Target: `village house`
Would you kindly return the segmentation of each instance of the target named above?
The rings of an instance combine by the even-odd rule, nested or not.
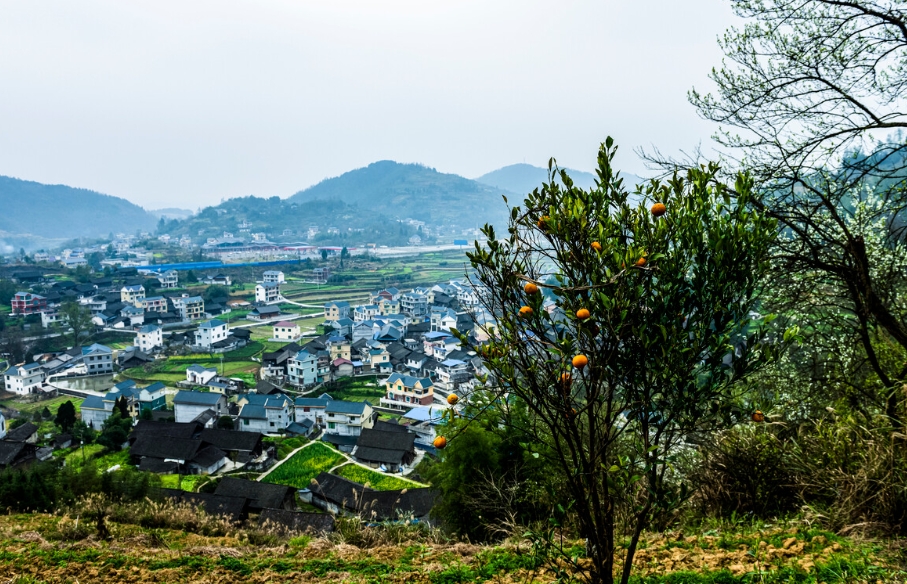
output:
[[[113,351],[108,347],[96,343],[86,347],[81,347],[81,360],[85,366],[86,372],[90,375],[96,375],[109,374],[113,373]]]
[[[408,410],[419,405],[427,406],[432,404],[434,399],[433,384],[429,378],[418,378],[393,372],[385,382],[386,395],[379,400],[380,405],[388,408]]]
[[[141,307],[144,311],[149,312],[161,313],[167,311],[168,305],[167,299],[162,296],[154,296],[152,297],[147,297],[141,301]]]
[[[47,301],[45,297],[27,292],[18,292],[11,298],[11,313],[14,315],[24,315],[40,313],[47,310]]]
[[[231,286],[232,280],[230,276],[222,274],[217,274],[212,276],[207,276],[203,281],[204,284],[212,285],[216,285]]]
[[[252,310],[247,316],[248,319],[253,320],[266,320],[279,317],[281,314],[279,307],[275,305],[269,306],[259,306]]]
[[[183,321],[197,320],[204,317],[204,300],[199,296],[172,299],[173,303]]]
[[[178,288],[178,275],[177,271],[173,270],[169,270],[162,273],[157,274],[157,278],[160,284],[160,288],[168,289],[171,288]]]
[[[142,308],[142,302],[145,298],[146,292],[144,286],[140,285],[128,285],[122,287],[120,291],[120,300],[125,304],[131,304],[139,308]]]
[[[163,347],[163,341],[162,330],[160,326],[153,324],[142,326],[138,331],[134,340],[134,345],[141,351],[147,353],[151,353]]]
[[[297,387],[302,387],[314,384],[318,382],[318,356],[305,350],[300,350],[296,355],[288,360],[287,365],[287,376],[290,383]]]
[[[27,395],[31,393],[35,393],[39,391],[45,379],[45,372],[39,363],[30,363],[10,367],[4,372],[4,376],[6,391],[20,395]]]
[[[326,408],[328,404],[332,399],[328,394],[323,394],[317,398],[299,397],[294,400],[295,410],[295,422],[301,423],[307,420],[323,428],[326,423]]]
[[[255,288],[255,299],[257,303],[263,303],[267,304],[280,301],[281,297],[279,284],[275,282],[267,282],[263,283],[257,284]]]
[[[285,276],[283,272],[279,271],[270,270],[268,271],[264,271],[263,274],[262,283],[271,283],[278,284],[285,283]]]
[[[199,327],[196,333],[196,346],[209,350],[217,343],[226,340],[229,334],[228,326],[225,322],[215,319],[202,323]]]
[[[376,422],[376,427],[363,429],[352,452],[353,459],[361,463],[384,471],[399,472],[403,467],[411,465],[416,456],[414,443],[416,436],[408,432],[406,428],[397,424],[392,424],[384,422]]]
[[[207,368],[197,364],[193,364],[186,369],[186,382],[192,385],[204,386],[217,376],[217,368]]]
[[[341,319],[349,318],[350,314],[350,306],[349,302],[343,301],[336,302],[327,302],[324,306],[324,311],[325,321],[337,321]]]
[[[285,430],[294,420],[290,412],[291,400],[283,394],[263,395],[254,393],[238,395],[237,403],[241,408],[238,418],[240,431],[257,431],[265,433],[274,433]]]
[[[181,390],[174,397],[173,401],[175,416],[175,421],[184,423],[193,421],[205,412],[209,410],[213,413],[216,418],[226,414],[227,410],[227,402],[226,397],[222,394],[216,393]]]
[[[292,342],[298,340],[301,335],[300,326],[294,322],[286,321],[281,321],[273,325],[273,332],[272,341],[283,341]]]
[[[332,400],[325,406],[325,419],[327,424],[326,433],[344,436],[359,436],[363,428],[372,428],[375,418],[373,409],[368,402],[353,402],[337,400]]]

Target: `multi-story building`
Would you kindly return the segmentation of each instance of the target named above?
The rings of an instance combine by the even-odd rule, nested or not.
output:
[[[133,305],[140,308],[142,307],[142,302],[146,296],[146,292],[144,286],[140,285],[129,285],[122,288],[120,292],[121,294],[121,302]]]
[[[11,300],[11,311],[13,315],[24,315],[40,313],[47,310],[47,301],[45,297],[27,292],[17,292]]]
[[[113,351],[108,347],[96,343],[89,346],[81,348],[81,359],[89,375],[109,374],[113,373]]]
[[[378,305],[361,305],[354,308],[353,313],[353,318],[354,322],[362,322],[371,320],[379,316],[380,309]]]
[[[156,350],[163,347],[162,330],[160,326],[153,324],[148,324],[139,329],[134,340],[134,345],[141,351],[148,353],[154,352]]]
[[[173,401],[175,416],[175,421],[179,423],[191,422],[204,412],[210,410],[218,417],[226,414],[227,410],[227,398],[223,394],[211,392],[204,392],[181,390],[174,397]]]
[[[161,288],[178,288],[178,275],[177,271],[173,270],[169,270],[158,274],[157,278],[160,283]]]
[[[325,430],[326,434],[335,434],[347,436],[359,436],[363,428],[373,428],[374,420],[373,410],[369,402],[352,402],[337,400],[332,400],[325,406],[325,419],[327,426]]]
[[[422,321],[429,313],[429,308],[428,297],[424,294],[416,292],[409,292],[400,296],[400,308],[402,312],[413,319],[413,321]]]
[[[199,296],[194,296],[175,299],[173,302],[179,311],[181,318],[185,321],[201,319],[204,315],[204,300]]]
[[[201,324],[197,332],[196,339],[196,345],[205,348],[209,349],[217,342],[225,340],[229,336],[228,324],[217,319],[214,319]]]
[[[343,301],[331,302],[325,303],[324,308],[325,320],[331,322],[350,317],[350,306],[349,302]]]
[[[301,332],[298,324],[288,321],[281,321],[273,325],[273,339],[279,341],[286,341],[291,342],[299,339]]]
[[[240,430],[273,433],[285,430],[294,420],[290,410],[292,403],[290,399],[282,394],[272,395],[263,395],[254,393],[237,396],[237,404],[242,408],[238,417]],[[266,425],[261,429],[261,415],[262,411]]]
[[[311,385],[317,383],[319,378],[318,369],[318,356],[307,351],[303,350],[298,352],[295,356],[288,360],[287,370],[288,372],[287,376],[290,383],[295,386],[300,387]]]
[[[326,408],[331,399],[327,394],[322,394],[322,396],[315,398],[299,397],[295,399],[295,422],[300,423],[306,420],[310,420],[315,424],[322,427],[326,426]]]
[[[263,276],[262,283],[274,283],[279,284],[285,282],[285,274],[281,271],[275,271],[271,270],[263,272]]]
[[[255,288],[255,296],[256,302],[263,303],[269,303],[278,302],[280,299],[280,289],[278,283],[269,282],[265,283],[257,284]]]
[[[167,299],[162,296],[145,297],[141,302],[141,307],[147,312],[166,312],[168,307]]]
[[[418,378],[393,372],[385,382],[386,395],[379,400],[380,406],[396,409],[409,409],[414,407],[431,405],[434,399],[433,384],[429,378]]]
[[[38,392],[45,379],[45,373],[39,363],[30,363],[11,367],[4,372],[6,391],[20,395],[25,395]]]

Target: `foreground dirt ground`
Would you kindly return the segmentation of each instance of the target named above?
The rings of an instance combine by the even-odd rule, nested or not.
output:
[[[444,584],[463,582],[525,583],[555,581],[556,575],[533,554],[529,545],[479,546],[462,543],[439,543],[409,542],[398,545],[380,545],[366,549],[321,538],[300,537],[284,539],[283,543],[251,541],[245,531],[214,538],[176,530],[143,528],[135,525],[110,523],[111,539],[100,541],[91,527],[73,525],[74,518],[40,514],[0,516],[0,584],[119,582],[179,582],[209,584],[232,582],[348,582],[352,583],[393,582]],[[906,576],[895,564],[896,553],[889,544],[838,537],[832,534],[795,527],[766,527],[743,533],[707,532],[694,534],[652,535],[645,539],[634,563],[637,583],[702,583],[729,584],[736,582],[902,582]],[[581,555],[581,546],[576,545],[573,553]]]

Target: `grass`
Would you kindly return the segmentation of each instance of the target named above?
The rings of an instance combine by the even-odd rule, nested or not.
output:
[[[426,486],[416,482],[383,473],[354,464],[347,464],[335,470],[333,474],[343,477],[361,484],[366,485],[375,490],[382,491],[400,490],[407,488],[417,488]]]
[[[385,396],[385,388],[383,384],[376,386],[376,377],[356,377],[344,378],[325,386],[323,391],[327,393],[337,400],[354,401],[367,401],[373,405],[378,404],[381,397]]]
[[[18,401],[22,398],[15,397],[0,401],[0,406],[7,408],[16,410],[23,414],[30,416],[37,411],[42,411],[44,407],[48,407],[52,414],[55,416],[60,405],[70,400],[76,408],[78,414],[81,403],[85,400],[69,396],[60,396],[47,400],[43,400],[35,402],[28,402]]]
[[[301,450],[285,461],[264,478],[263,482],[292,486],[298,489],[310,487],[312,479],[322,472],[326,472],[344,460],[344,456],[323,443],[317,442]]]
[[[76,447],[64,455],[65,464],[68,466],[79,467],[85,462],[92,460],[98,455],[102,453],[105,449],[104,447],[98,444],[88,444],[83,447]]]
[[[95,533],[93,522],[84,521],[76,531],[73,516],[37,514],[0,514],[0,572],[6,581],[18,584],[38,582],[173,582],[196,581],[218,584],[246,581],[283,583],[296,582],[318,582],[446,584],[521,582],[527,584],[555,581],[556,576],[526,541],[499,546],[479,546],[427,538],[414,531],[405,533],[405,543],[355,546],[339,532],[327,541],[307,536],[287,537],[262,545],[259,539],[237,529],[208,536],[168,526],[147,527],[109,520],[112,541],[100,545],[91,539]],[[896,565],[897,554],[870,540],[838,538],[830,534],[811,535],[787,528],[767,530],[765,538],[791,538],[825,547],[818,553],[802,550],[784,555],[773,562],[760,561],[760,548],[726,551],[717,547],[717,541],[699,537],[697,552],[684,554],[666,545],[677,538],[645,533],[642,561],[634,564],[633,584],[837,584],[863,582],[902,582],[907,574]],[[563,542],[581,558],[583,542]],[[825,546],[834,537],[837,549]],[[398,527],[388,526],[386,534]]]
[[[160,475],[162,488],[179,489],[185,491],[189,491],[193,492],[197,490],[197,486],[201,483],[210,480],[209,477],[200,475],[188,475],[164,474]]]

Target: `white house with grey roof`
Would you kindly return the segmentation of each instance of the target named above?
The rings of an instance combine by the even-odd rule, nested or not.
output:
[[[227,339],[229,333],[227,323],[218,319],[215,319],[205,322],[200,325],[196,335],[196,345],[204,348],[209,349],[216,343]]]
[[[262,283],[269,283],[280,284],[285,282],[285,274],[281,271],[269,270],[263,272]]]
[[[173,401],[175,416],[175,421],[179,423],[191,422],[207,410],[212,410],[217,417],[225,415],[227,411],[227,398],[222,394],[218,393],[181,390],[174,397]]]
[[[279,283],[274,282],[266,282],[255,285],[255,300],[259,303],[272,303],[277,302],[281,299]]]
[[[326,434],[335,434],[343,436],[359,436],[363,428],[372,428],[374,423],[374,410],[368,402],[353,402],[338,400],[331,400],[325,407]]]
[[[295,421],[298,423],[308,420],[319,426],[325,426],[326,422],[326,408],[328,404],[333,399],[327,394],[323,394],[317,398],[301,397],[297,397],[294,402],[295,408]]]
[[[134,340],[134,345],[141,351],[147,353],[151,353],[158,349],[163,347],[162,330],[160,326],[153,324],[142,326],[138,331]]]
[[[284,430],[295,421],[291,412],[292,401],[286,396],[281,394],[265,395],[253,393],[239,395],[236,403],[242,407],[238,418],[240,430],[249,431],[258,431],[266,433],[274,433]]]
[[[301,350],[287,362],[288,379],[291,384],[298,387],[304,387],[318,382],[318,360],[317,356],[305,350]]]
[[[113,351],[108,347],[96,343],[89,346],[81,348],[81,358],[86,370],[89,375],[109,374],[113,373]]]
[[[11,367],[4,372],[4,378],[6,387],[6,391],[20,395],[25,395],[38,392],[45,379],[45,373],[40,364],[36,363],[31,363]]]

